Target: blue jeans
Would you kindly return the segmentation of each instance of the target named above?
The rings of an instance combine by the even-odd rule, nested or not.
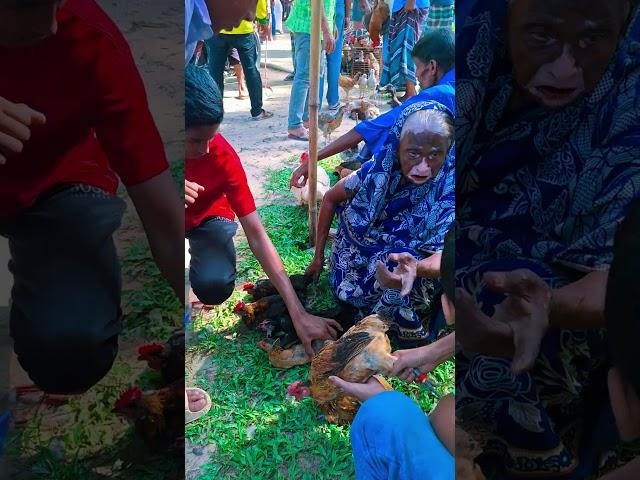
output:
[[[332,53],[326,55],[327,67],[327,102],[329,106],[336,105],[339,101],[339,79],[341,71],[342,57],[342,52],[344,40],[344,23],[345,17],[344,4],[344,0],[338,0],[336,4],[336,9],[335,20],[338,32],[335,49]],[[319,106],[322,107],[322,103],[324,91],[324,75],[320,79],[319,95],[320,97]]]
[[[304,121],[308,121],[309,115],[308,109],[309,79],[310,41],[310,35],[305,33],[293,33],[294,44],[295,48],[295,74],[291,91],[288,119],[288,130],[294,130],[301,127]]]
[[[351,428],[351,439],[357,480],[412,480],[416,479],[437,480],[453,480],[455,476],[455,466],[453,457],[439,440],[430,424],[429,417],[408,397],[397,391],[382,392],[363,403],[357,414]]]
[[[191,256],[189,275],[189,280],[195,295],[203,303],[209,305],[219,305],[229,298],[233,292],[235,286],[236,272],[236,256],[233,238],[237,230],[237,223],[225,219],[213,217],[204,220],[200,225],[186,234],[189,241],[189,252]]]
[[[212,77],[217,84],[223,96],[224,94],[224,71],[227,60],[227,52],[234,47],[238,52],[251,102],[251,115],[255,117],[261,114],[263,107],[262,81],[259,70],[260,55],[258,42],[254,33],[248,34],[215,34],[205,42],[207,49],[209,70]]]

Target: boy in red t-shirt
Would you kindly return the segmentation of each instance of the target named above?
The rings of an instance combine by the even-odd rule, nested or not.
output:
[[[183,263],[177,252],[182,248],[183,210],[165,158],[163,144],[150,113],[143,84],[125,39],[114,24],[93,0],[40,0],[36,2],[0,1],[0,93],[0,225],[0,234],[8,238],[11,255],[9,266],[15,280],[11,298],[10,326],[17,358],[35,383],[47,393],[81,393],[97,383],[110,369],[116,356],[121,325],[121,288],[120,267],[112,235],[120,225],[126,203],[115,195],[119,180],[123,181],[145,228],[154,259],[178,295],[182,297]]]
[[[246,176],[236,152],[217,130],[223,118],[223,106],[220,91],[206,69],[190,65],[185,70],[185,123],[186,131],[185,154],[186,159],[185,172],[185,231],[190,244],[190,281],[195,294],[205,304],[220,304],[230,296],[234,288],[236,268],[235,248],[232,240],[238,225],[233,221],[237,215],[253,252],[286,304],[297,333],[308,354],[312,357],[311,341],[334,338],[341,327],[336,321],[313,316],[305,311],[292,286],[279,256],[267,234],[256,210],[254,200],[247,184]]]

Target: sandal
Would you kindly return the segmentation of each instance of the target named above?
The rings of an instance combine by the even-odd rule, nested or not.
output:
[[[255,121],[258,121],[266,119],[273,117],[274,114],[271,112],[267,112],[267,111],[263,109],[261,113],[257,116],[253,117],[252,115],[251,119]]]
[[[188,407],[185,407],[185,424],[191,423],[195,421],[208,413],[211,408],[211,399],[209,394],[205,391],[199,388],[187,387],[184,392],[191,391],[197,391],[203,394],[205,398],[205,406],[200,410],[196,412],[193,412],[188,409]]]
[[[295,130],[290,130],[288,133],[288,138],[298,140],[304,141],[308,141],[309,139],[309,133],[307,129],[301,127]]]

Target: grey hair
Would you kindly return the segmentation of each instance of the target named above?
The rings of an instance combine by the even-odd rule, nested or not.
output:
[[[400,141],[410,132],[415,134],[425,132],[432,132],[447,137],[449,141],[449,145],[453,145],[455,134],[453,120],[449,114],[440,110],[431,109],[427,110],[420,110],[410,115],[403,126],[400,137]]]

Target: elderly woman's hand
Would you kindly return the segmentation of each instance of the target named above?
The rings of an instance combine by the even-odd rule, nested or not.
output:
[[[388,260],[399,264],[390,272],[385,264],[380,261],[376,261],[376,279],[383,288],[400,290],[401,297],[409,294],[417,277],[417,273],[418,261],[414,256],[408,253],[393,253],[388,256]]]
[[[311,277],[314,281],[318,280],[324,268],[324,258],[314,256],[312,261],[305,271],[305,275]]]
[[[489,288],[494,291],[505,294],[507,298],[500,304],[496,306],[493,318],[509,325],[513,332],[513,340],[515,350],[512,365],[513,373],[520,373],[531,368],[538,355],[541,342],[549,327],[549,317],[551,297],[551,289],[540,277],[530,270],[524,269],[519,269],[509,272],[489,272],[484,275],[484,280]]]
[[[513,353],[513,332],[508,324],[490,317],[483,313],[473,297],[463,289],[459,288],[455,291],[456,314],[456,324],[457,344],[465,353],[478,354],[485,354],[503,357],[510,357]]]

